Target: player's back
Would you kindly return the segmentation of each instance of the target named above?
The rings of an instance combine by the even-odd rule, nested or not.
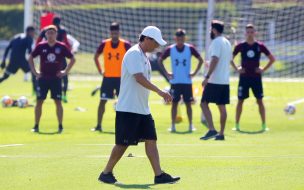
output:
[[[30,49],[33,42],[33,39],[25,34],[23,33],[15,35],[11,42],[11,59],[16,59],[21,60],[19,59],[26,60],[25,55],[27,49]]]

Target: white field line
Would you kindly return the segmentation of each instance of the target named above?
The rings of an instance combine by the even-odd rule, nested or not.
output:
[[[177,147],[241,147],[239,148],[246,147],[275,147],[278,145],[271,145],[259,144],[261,145],[255,144],[219,144],[181,144],[175,143],[177,144],[172,143],[174,144],[157,144],[157,146]],[[75,144],[78,146],[114,146],[114,144]],[[294,147],[296,146],[300,146],[300,147],[304,146],[303,144],[292,144],[294,145],[289,145]],[[143,146],[143,144],[139,144],[139,146]],[[284,146],[283,144],[282,146]],[[286,146],[288,146],[287,144]]]
[[[0,148],[5,147],[13,147],[18,146],[22,146],[25,144],[7,144],[3,145],[0,145]]]
[[[304,98],[301,99],[288,103],[290,105],[294,105],[299,104],[304,102]]]
[[[303,159],[304,155],[266,155],[254,156],[230,155],[208,155],[204,156],[184,155],[162,155],[159,157],[164,158],[177,158],[198,159],[208,159],[212,158],[223,159],[231,158],[232,159],[246,159],[250,158],[255,159]],[[55,156],[51,155],[0,155],[0,159],[3,158],[23,158],[21,159],[28,158],[65,158],[74,157],[76,156],[70,155],[64,155],[60,156],[60,155]],[[89,155],[84,157],[80,156],[79,158],[109,158],[109,155]],[[131,158],[145,158],[148,156],[142,155],[133,155],[129,157],[130,156],[125,155],[124,157]]]

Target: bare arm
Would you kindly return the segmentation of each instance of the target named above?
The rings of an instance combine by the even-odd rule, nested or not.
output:
[[[35,67],[34,64],[33,58],[31,54],[28,59],[28,62],[32,73],[38,78],[40,78],[40,73],[37,72]]]
[[[135,75],[134,73],[135,80],[144,87],[152,91],[156,92],[159,96],[163,97],[166,102],[171,102],[172,100],[172,98],[170,94],[161,90],[156,86],[144,77],[142,73],[136,73]]]
[[[97,68],[100,75],[102,75],[102,71],[99,60],[98,57],[99,59],[100,54],[96,53],[95,52],[94,58],[95,64]]]
[[[192,77],[194,77],[199,71],[203,63],[203,61],[202,57],[199,57],[198,59],[199,61],[197,65],[197,67],[194,72],[189,75]]]
[[[214,56],[212,56],[210,63],[209,69],[207,75],[206,75],[204,80],[202,84],[202,86],[203,86],[207,85],[208,81],[209,78],[211,74],[212,74],[216,67],[218,63],[219,59],[218,57]]]
[[[66,75],[68,75],[69,72],[75,63],[76,61],[74,57],[74,55],[70,60],[69,64],[67,66],[64,70],[59,72],[57,75],[57,77],[61,77],[60,78]]]
[[[163,63],[163,59],[160,57],[158,60],[158,62],[160,69],[164,71],[165,75],[169,77],[167,78],[172,78],[172,74],[167,72],[166,68],[165,68]]]
[[[263,73],[267,70],[268,70],[271,65],[275,62],[275,59],[273,55],[271,54],[269,55],[268,56],[269,61],[265,67],[261,69],[262,73]]]

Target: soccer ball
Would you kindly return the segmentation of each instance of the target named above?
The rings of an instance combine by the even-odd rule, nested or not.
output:
[[[21,96],[17,101],[17,103],[18,107],[23,108],[27,107],[28,105],[28,100],[25,96]]]
[[[13,99],[9,96],[4,96],[1,101],[2,102],[2,106],[5,107],[9,107],[13,105]]]
[[[284,108],[284,110],[286,114],[291,115],[295,114],[296,110],[296,107],[294,105],[290,104],[288,105]]]

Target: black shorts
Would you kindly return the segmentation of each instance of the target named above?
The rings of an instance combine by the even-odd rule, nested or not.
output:
[[[238,99],[241,100],[245,99],[249,97],[249,89],[251,88],[254,95],[257,99],[262,99],[263,97],[263,93],[262,78],[260,77],[255,77],[257,78],[251,77],[240,77],[239,81],[238,90]]]
[[[173,102],[177,103],[178,102],[180,101],[182,95],[183,97],[183,101],[186,103],[192,102],[193,101],[192,84],[172,84],[171,87],[171,91],[170,89],[171,94],[173,97]]]
[[[118,145],[122,145],[126,146],[133,145],[137,145],[139,141],[148,140],[157,140],[156,130],[155,128],[155,124],[151,114],[147,115],[138,114],[134,113],[126,112],[122,112],[116,111],[115,130],[116,130],[115,135],[115,143]]]
[[[10,62],[7,67],[6,69],[6,73],[9,74],[15,74],[18,70],[20,68],[22,69],[24,73],[26,73],[30,72],[30,67],[27,61],[26,60],[22,61],[14,60],[10,60]]]
[[[218,105],[222,105],[229,104],[230,102],[230,92],[229,85],[225,85],[208,83],[204,88],[202,97],[201,102],[214,103],[215,103]]]
[[[109,99],[113,99],[116,93],[116,97],[117,96],[119,95],[120,85],[120,77],[104,77],[102,83],[100,93],[100,99],[106,100]]]
[[[61,78],[60,80],[59,78],[53,79],[45,79],[41,78],[38,80],[37,91],[37,99],[40,100],[45,100],[47,96],[49,89],[51,92],[51,98],[57,100],[61,100],[62,92]]]

